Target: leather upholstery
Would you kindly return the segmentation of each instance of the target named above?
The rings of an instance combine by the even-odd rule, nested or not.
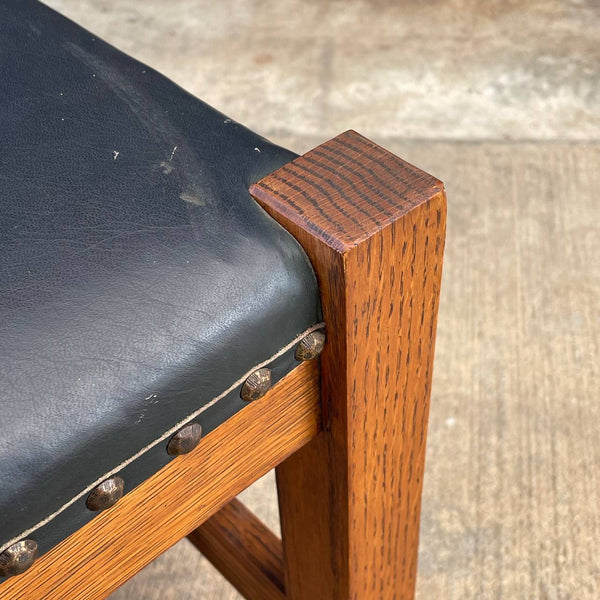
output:
[[[257,206],[247,192],[249,185],[294,158],[293,154],[272,144],[209,107],[151,69],[126,56],[40,3],[14,0],[0,2],[0,353],[0,551],[8,541],[35,526],[30,536],[45,551],[95,515],[86,509],[82,490],[156,440],[158,436],[222,393],[255,365],[270,358],[320,319],[317,288],[313,271],[299,244]],[[128,491],[170,460],[162,441],[119,471]],[[238,387],[197,418],[206,433],[244,406]],[[296,365],[292,349],[271,363],[276,381]],[[60,510],[45,526],[37,525]]]

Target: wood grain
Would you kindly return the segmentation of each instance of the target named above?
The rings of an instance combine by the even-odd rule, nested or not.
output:
[[[228,580],[247,600],[285,600],[282,542],[262,522],[237,499],[233,500],[198,528],[189,534],[188,538],[196,547]]]
[[[102,513],[41,558],[24,574],[10,579],[0,586],[0,599],[5,600],[72,600],[104,598],[160,554],[200,525],[241,491],[315,436],[321,424],[319,397],[319,372],[317,360],[303,363],[278,383],[261,399],[250,404],[205,437],[193,452],[175,459],[151,478],[123,497],[115,507]]]
[[[414,596],[427,421],[445,232],[445,193],[441,183],[357,134],[348,131],[285,166],[250,188],[256,200],[300,241],[310,258],[319,280],[328,340],[321,358],[324,432],[277,468],[288,596],[291,600],[328,599],[406,599]]]

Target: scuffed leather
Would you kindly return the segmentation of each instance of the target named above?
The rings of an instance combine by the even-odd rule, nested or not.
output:
[[[300,246],[256,205],[247,192],[248,186],[295,157],[209,107],[151,69],[130,58],[36,1],[0,1],[0,521],[0,545],[42,520],[99,477],[128,458],[193,411],[225,390],[253,365],[267,359],[319,319],[318,290],[313,272]],[[45,550],[92,517],[82,500],[31,536]],[[124,475],[128,491],[170,459],[161,445],[128,467]],[[244,406],[237,390],[207,412],[203,424],[208,431]],[[290,353],[277,362],[277,379],[297,364]]]

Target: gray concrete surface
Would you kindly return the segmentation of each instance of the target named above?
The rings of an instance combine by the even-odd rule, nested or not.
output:
[[[301,152],[351,127],[446,181],[449,199],[449,221],[424,489],[417,599],[484,599],[595,600],[600,597],[600,367],[600,264],[598,178],[600,159],[600,4],[595,0],[491,0],[428,0],[417,3],[386,0],[237,2],[98,0],[51,0],[50,4],[170,77],[195,94],[271,139]],[[184,540],[111,596],[115,599],[231,600],[239,597]],[[272,475],[246,490],[243,498],[274,528],[278,523]]]
[[[600,51],[597,0],[429,0],[418,2],[386,0],[267,0],[263,1],[241,0],[144,0],[53,0],[49,3],[117,46],[168,75],[185,88],[268,137],[309,134],[327,138],[352,127],[369,136],[438,139],[596,139],[600,131]]]

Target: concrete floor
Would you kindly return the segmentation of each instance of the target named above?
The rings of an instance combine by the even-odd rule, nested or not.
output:
[[[600,599],[600,406],[599,402],[600,270],[598,175],[600,164],[600,4],[595,0],[425,0],[421,2],[281,0],[251,1],[161,0],[52,0],[48,3],[130,54],[158,69],[204,100],[276,142],[302,152],[351,127],[447,182],[449,219],[423,502],[418,599]],[[194,550],[182,541],[113,595],[114,599],[230,600],[239,597]],[[245,499],[265,521],[277,528],[277,509],[271,476],[244,492]]]
[[[386,0],[267,0],[263,1],[149,0],[51,0],[52,5],[112,43],[169,76],[186,89],[269,138],[312,135],[325,139],[352,127],[373,138],[474,139],[596,139],[600,131],[600,51],[597,0],[428,0],[417,2]]]

